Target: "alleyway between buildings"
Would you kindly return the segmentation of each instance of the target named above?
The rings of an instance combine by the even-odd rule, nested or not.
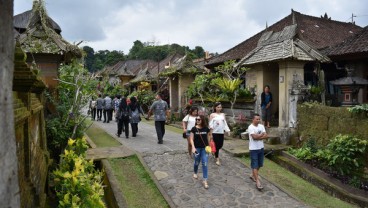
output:
[[[132,137],[128,138],[115,136],[116,130],[116,122],[109,123],[93,122],[96,124],[120,142],[125,148],[133,150],[142,156],[146,164],[154,175],[167,196],[175,206],[180,207],[308,207],[302,203],[296,200],[263,178],[262,183],[264,187],[264,191],[257,191],[255,184],[249,177],[251,170],[230,154],[232,153],[227,150],[220,152],[221,166],[217,166],[213,158],[209,158],[209,180],[208,178],[209,189],[204,189],[201,182],[202,174],[200,165],[198,179],[192,179],[193,169],[193,162],[186,153],[187,145],[186,139],[182,139],[181,134],[171,131],[166,128],[166,133],[164,137],[164,144],[161,145],[157,144],[156,134],[152,121],[140,123],[137,137]],[[225,143],[230,143],[234,141],[226,139]]]

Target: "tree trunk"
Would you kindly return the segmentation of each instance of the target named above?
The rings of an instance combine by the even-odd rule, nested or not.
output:
[[[12,88],[14,65],[14,46],[13,23],[13,0],[0,0],[0,26],[1,30],[0,35],[0,84],[1,82],[0,93],[0,147],[0,207],[20,207],[20,198],[18,178],[18,162],[16,152],[16,145],[14,125],[13,100]]]

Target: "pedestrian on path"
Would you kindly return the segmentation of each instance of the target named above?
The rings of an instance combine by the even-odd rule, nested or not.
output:
[[[155,127],[156,131],[158,140],[158,144],[163,144],[163,139],[165,132],[165,124],[168,117],[169,119],[169,110],[168,105],[166,101],[162,100],[162,94],[160,93],[159,92],[156,96],[156,101],[152,104],[150,108],[147,116],[146,118],[148,121],[153,112],[154,116],[155,124]]]
[[[101,93],[100,95],[99,93],[98,98],[96,102],[97,116],[97,121],[101,121],[102,116],[102,112],[103,108],[104,98],[103,100]]]
[[[113,111],[116,123],[117,121],[118,123],[117,112],[119,107],[121,96],[119,95],[115,95],[115,98],[113,100]]]
[[[193,177],[194,179],[198,179],[198,175],[197,175],[200,162],[202,162],[203,182],[204,188],[208,189],[209,187],[207,182],[208,176],[208,154],[205,149],[205,147],[209,145],[209,139],[211,139],[210,129],[208,128],[206,123],[205,118],[203,115],[199,115],[201,116],[196,117],[196,125],[191,129],[190,140],[192,147],[192,152],[194,156],[194,172]]]
[[[223,147],[224,139],[224,132],[228,132],[228,135],[230,135],[230,129],[227,124],[225,115],[222,111],[222,106],[220,102],[216,102],[213,107],[213,113],[211,113],[209,121],[209,126],[211,130],[211,132],[216,148],[215,156],[217,165],[220,165],[219,152],[222,147]]]
[[[94,97],[95,96],[92,96],[89,107],[90,108],[91,116],[91,120],[95,120],[96,118],[96,114],[97,110],[96,108],[97,102]]]
[[[263,125],[267,126],[267,128],[270,128],[271,112],[272,97],[272,93],[270,91],[270,87],[269,85],[265,85],[264,90],[261,94],[261,101],[262,117]]]
[[[182,121],[183,131],[186,135],[187,140],[188,144],[188,153],[191,158],[192,156],[192,147],[190,141],[190,134],[191,130],[196,124],[196,120],[195,120],[198,114],[198,108],[194,106],[192,106],[188,112],[188,114],[184,117]]]
[[[131,117],[130,121],[132,132],[132,137],[136,137],[138,130],[138,124],[141,120],[140,114],[144,116],[145,116],[143,110],[137,100],[136,97],[131,97],[130,100],[131,101],[128,105],[131,111],[131,113],[130,117]]]
[[[112,100],[107,94],[105,98],[104,97],[103,107],[104,111],[103,109],[103,115],[104,119],[103,123],[109,123],[110,120],[112,120],[112,108],[113,110],[112,104]]]
[[[264,145],[263,140],[268,138],[264,125],[260,124],[260,115],[258,114],[253,114],[252,124],[250,124],[248,128],[249,136],[249,147],[251,160],[251,164],[252,174],[250,177],[255,183],[256,181],[256,186],[258,190],[262,190],[263,188],[260,182],[258,174],[259,170],[263,165],[264,157]]]
[[[126,98],[121,98],[121,99],[118,110],[118,117],[117,132],[116,136],[117,135],[119,138],[123,130],[124,133],[125,131],[125,135],[128,140],[129,136],[129,122],[131,113],[131,109],[129,107],[126,102]]]

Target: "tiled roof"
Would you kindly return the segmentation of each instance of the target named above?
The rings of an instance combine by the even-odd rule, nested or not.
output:
[[[269,31],[278,32],[282,30],[287,26],[297,24],[296,37],[313,48],[319,50],[334,45],[355,34],[363,29],[355,24],[336,21],[324,18],[305,15],[295,11],[292,11],[292,13],[269,27],[246,40],[223,53],[208,60],[207,67],[212,68],[211,66],[215,66],[229,60],[239,60],[245,56],[250,52],[257,47],[258,40],[262,37],[263,33]]]
[[[341,43],[326,50],[326,54],[329,56],[335,56],[351,54],[368,53],[368,26],[366,26],[363,30],[353,36],[348,38],[344,41]]]
[[[159,65],[151,69],[152,73],[151,71],[152,76],[158,76],[158,73],[165,71],[165,69],[171,65],[172,64],[177,62],[185,56],[176,53],[171,55],[170,55],[166,57],[166,58],[159,62]],[[158,69],[159,66],[159,71]]]

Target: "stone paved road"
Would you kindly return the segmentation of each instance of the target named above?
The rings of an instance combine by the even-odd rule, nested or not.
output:
[[[138,137],[128,139],[115,137],[124,145],[141,153],[147,165],[156,176],[160,184],[173,201],[177,207],[281,207],[307,207],[307,206],[291,197],[264,179],[261,181],[265,189],[261,192],[257,190],[254,182],[249,179],[250,169],[228,154],[220,151],[221,162],[222,166],[216,166],[212,157],[209,161],[209,177],[208,179],[209,189],[204,189],[201,182],[202,174],[200,165],[198,179],[192,179],[193,169],[193,161],[185,154],[186,146],[186,140],[182,139],[180,134],[168,130],[164,138],[164,145],[157,144],[154,127],[150,124],[142,122],[139,125]],[[116,130],[116,123],[114,122],[107,124],[99,122],[94,122],[114,136]]]

